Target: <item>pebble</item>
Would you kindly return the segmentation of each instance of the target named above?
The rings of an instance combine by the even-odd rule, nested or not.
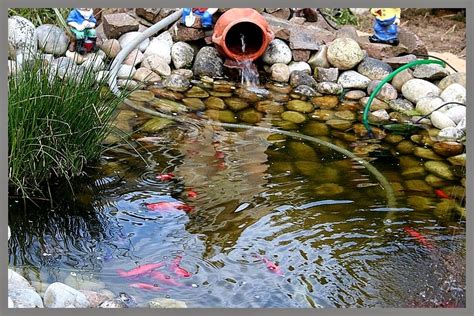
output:
[[[341,73],[341,74],[338,79],[337,82],[342,85],[343,88],[360,89],[367,89],[368,86],[371,80],[367,77],[362,75],[355,71],[351,70]]]
[[[450,84],[447,88],[442,91],[440,97],[446,102],[457,102],[465,104],[466,102],[466,89],[461,85],[457,83]]]

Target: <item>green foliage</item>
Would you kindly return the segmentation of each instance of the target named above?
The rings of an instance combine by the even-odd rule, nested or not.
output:
[[[358,20],[356,16],[352,14],[348,8],[340,8],[336,9],[328,8],[324,8],[326,9],[321,9],[322,12],[329,21],[337,24],[338,25],[358,25]]]
[[[63,177],[69,181],[73,176],[80,175],[85,165],[98,158],[103,150],[102,142],[110,131],[110,126],[116,109],[124,95],[117,99],[106,86],[107,77],[96,83],[94,71],[90,68],[81,68],[85,71],[74,74],[73,69],[79,66],[71,65],[66,69],[44,64],[44,60],[33,55],[31,59],[22,63],[21,70],[9,77],[8,84],[8,136],[9,184],[16,192],[26,197],[39,193],[41,186],[54,176]]]
[[[15,15],[23,17],[29,20],[36,26],[44,24],[49,24],[62,25],[60,19],[66,19],[71,9],[67,8],[8,8],[8,16],[15,16]]]

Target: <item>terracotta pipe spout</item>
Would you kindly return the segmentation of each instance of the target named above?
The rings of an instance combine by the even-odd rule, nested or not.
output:
[[[217,21],[215,25],[212,40],[216,45],[220,53],[231,59],[238,61],[247,60],[253,61],[260,57],[265,51],[269,44],[274,39],[274,34],[264,17],[255,10],[250,8],[234,8],[225,12]]]

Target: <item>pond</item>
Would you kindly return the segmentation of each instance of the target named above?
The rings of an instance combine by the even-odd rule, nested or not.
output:
[[[314,131],[310,125],[328,133],[307,133],[348,149],[371,162],[391,183],[397,199],[397,208],[388,209],[387,192],[370,172],[357,162],[324,146],[277,134],[251,130],[219,128],[207,125],[173,124],[151,135],[137,129],[131,140],[120,142],[104,153],[99,163],[86,171],[89,176],[73,184],[75,198],[67,193],[67,184],[58,185],[53,195],[62,197],[54,207],[40,201],[35,205],[10,199],[9,218],[12,236],[9,242],[9,264],[44,291],[46,285],[58,281],[76,288],[95,290],[105,288],[117,294],[124,292],[134,297],[139,305],[158,297],[166,297],[184,301],[190,307],[465,307],[465,223],[456,210],[463,205],[465,192],[459,181],[446,181],[444,192],[450,193],[450,199],[441,198],[425,181],[426,170],[411,171],[425,161],[412,154],[402,155],[396,150],[398,143],[357,137],[325,124],[324,120],[312,120],[303,127],[292,125],[277,114],[261,114],[245,123],[268,127],[275,126],[301,132]],[[128,278],[125,272],[149,263],[161,263],[151,272]],[[141,114],[128,120],[130,126],[139,126],[151,117]],[[191,113],[192,117],[219,115],[209,109],[205,112]],[[349,105],[338,104],[347,113]]]

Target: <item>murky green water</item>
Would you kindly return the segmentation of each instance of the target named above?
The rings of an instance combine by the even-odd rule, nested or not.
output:
[[[168,297],[184,301],[191,307],[355,307],[464,306],[465,226],[456,213],[442,212],[438,206],[442,200],[431,191],[403,188],[399,158],[387,154],[389,147],[379,141],[380,148],[367,157],[394,185],[399,209],[391,220],[387,219],[385,191],[371,174],[356,162],[326,148],[294,139],[252,131],[231,131],[209,127],[179,126],[174,125],[160,133],[153,141],[141,142],[142,146],[119,145],[105,154],[99,165],[88,171],[93,180],[75,185],[77,200],[65,198],[61,205],[53,209],[43,202],[39,208],[10,200],[9,223],[13,233],[9,244],[10,265],[25,273],[28,279],[50,283],[57,281],[92,289],[104,287],[116,293],[125,292],[134,296],[139,304],[157,297]],[[168,262],[182,255],[181,267],[193,274],[187,279],[174,274],[169,264],[159,269],[180,284],[151,280],[148,275],[135,280],[119,277],[117,269],[129,270],[145,263]],[[177,209],[166,212],[151,211],[145,205],[163,201],[182,201],[194,209],[188,213]],[[366,148],[374,143],[346,142],[332,135],[326,139],[349,148]],[[159,285],[159,291],[130,287],[136,281]],[[266,258],[280,267],[282,276],[269,269],[260,257]],[[407,233],[411,228],[426,237],[426,244]],[[176,177],[171,181],[161,181],[155,176],[172,172]],[[263,118],[259,125],[268,127],[275,118]],[[423,207],[413,207],[421,196]],[[198,194],[190,197],[190,191]]]

